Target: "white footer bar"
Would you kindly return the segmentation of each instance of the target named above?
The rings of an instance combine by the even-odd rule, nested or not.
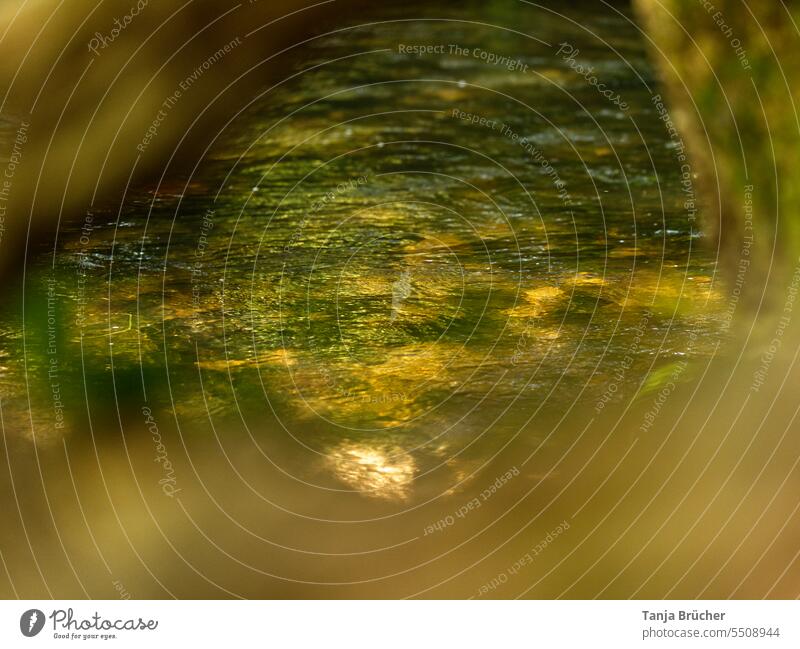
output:
[[[800,603],[793,601],[283,601],[6,601],[0,602],[0,647],[89,646],[176,648],[199,642],[199,646],[320,647],[331,649],[435,647],[482,648],[561,646],[578,647],[775,647],[800,647]]]

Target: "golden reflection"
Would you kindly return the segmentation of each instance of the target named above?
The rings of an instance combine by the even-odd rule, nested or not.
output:
[[[518,304],[507,312],[512,318],[537,318],[552,311],[567,297],[561,289],[555,286],[543,286],[524,290],[522,294],[524,302]]]
[[[422,343],[386,350],[382,362],[371,364],[360,363],[353,360],[337,360],[324,365],[314,358],[307,357],[291,369],[291,375],[278,380],[290,382],[288,393],[292,395],[290,400],[300,413],[312,418],[319,415],[344,420],[362,419],[383,427],[398,426],[423,414],[429,405],[423,397],[439,389],[446,389],[460,384],[457,378],[480,361],[479,357],[457,345]]]
[[[467,240],[459,235],[448,233],[438,233],[434,235],[426,235],[421,240],[408,244],[403,247],[404,251],[411,254],[435,252],[440,253],[466,244]]]
[[[373,445],[345,442],[331,451],[328,456],[328,461],[337,477],[351,487],[369,496],[393,500],[405,500],[409,498],[416,469],[416,464],[412,456],[397,447]]]
[[[209,360],[196,361],[197,368],[214,371],[223,371],[235,368],[261,366],[288,367],[296,364],[296,355],[292,350],[284,349],[268,350],[250,358],[233,358]]]

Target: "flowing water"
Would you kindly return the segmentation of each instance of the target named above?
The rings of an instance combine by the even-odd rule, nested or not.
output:
[[[42,253],[27,273],[24,320],[6,320],[2,381],[5,433],[61,458],[68,443],[73,463],[113,462],[144,496],[195,522],[194,532],[161,519],[165,536],[214,540],[262,576],[204,568],[210,594],[333,594],[300,584],[366,582],[409,569],[429,555],[403,544],[439,535],[456,520],[466,528],[490,523],[488,504],[463,518],[452,515],[473,498],[513,503],[532,486],[564,475],[552,467],[612,409],[649,402],[665,386],[687,381],[717,352],[724,329],[724,304],[711,249],[694,218],[693,179],[652,98],[658,92],[638,30],[616,11],[574,8],[569,21],[547,9],[512,2],[433,9],[408,10],[313,40],[293,56],[290,76],[239,112],[189,174],[134,188],[117,204],[94,204],[81,224],[60,232],[54,253]],[[142,576],[138,594],[183,593],[177,579],[162,590]],[[537,533],[544,538],[567,514],[558,511]],[[102,479],[108,494],[114,491],[113,471]],[[287,546],[315,556],[296,560]],[[416,593],[413,579],[395,593]],[[224,542],[245,529],[244,540]]]

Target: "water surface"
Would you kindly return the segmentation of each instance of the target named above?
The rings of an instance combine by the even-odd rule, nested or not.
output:
[[[2,376],[6,428],[46,449],[106,436],[152,451],[152,420],[171,461],[140,469],[147,494],[174,479],[186,504],[202,490],[229,489],[297,515],[326,520],[378,520],[434,501],[442,511],[424,514],[430,524],[462,504],[458,497],[474,483],[482,488],[513,468],[516,494],[549,473],[545,457],[559,458],[611,408],[650,402],[664,385],[688,380],[719,348],[723,304],[711,251],[698,230],[678,151],[650,98],[658,91],[639,36],[622,15],[574,8],[574,22],[521,3],[489,3],[479,22],[469,3],[439,11],[422,6],[391,16],[314,40],[291,60],[291,76],[239,112],[191,173],[132,188],[120,203],[92,205],[81,228],[61,231],[54,254],[43,253],[27,278],[25,334],[21,322],[5,327]],[[623,111],[573,67],[583,65],[628,106]],[[269,535],[295,546],[304,524],[295,519]],[[356,533],[321,542],[340,551],[361,544]],[[571,62],[557,52],[562,42],[580,51]],[[269,493],[257,484],[267,473],[273,481]],[[406,536],[420,535],[425,526],[414,522]],[[322,573],[305,564],[311,582]],[[329,499],[320,505],[307,490]]]

